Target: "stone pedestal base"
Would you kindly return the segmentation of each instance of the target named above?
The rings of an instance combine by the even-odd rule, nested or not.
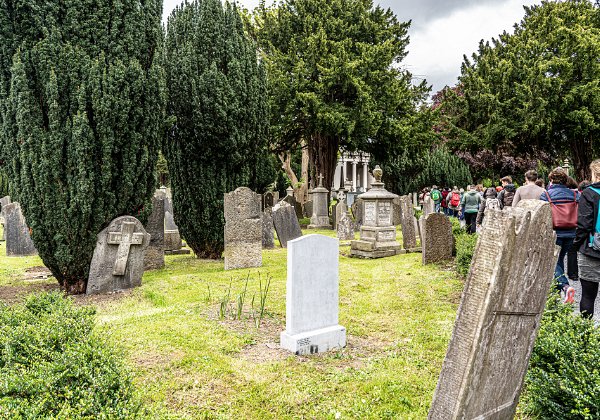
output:
[[[286,330],[282,332],[280,338],[280,343],[281,347],[298,355],[305,355],[326,352],[333,349],[346,347],[346,329],[342,326],[336,325],[334,326],[293,335],[289,335]]]
[[[392,256],[403,253],[401,246],[396,240],[396,232],[395,227],[378,227],[362,226],[360,234],[361,239],[356,241],[351,241],[351,250],[350,255],[354,257],[367,258],[380,258]]]
[[[332,228],[328,216],[320,216],[316,217],[311,217],[311,222],[308,226],[308,229],[330,229]]]

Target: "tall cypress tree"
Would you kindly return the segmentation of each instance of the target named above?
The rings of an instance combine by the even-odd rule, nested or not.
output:
[[[265,168],[272,164],[266,156],[268,117],[265,73],[258,61],[255,46],[245,35],[243,25],[237,8],[229,4],[222,5],[220,0],[196,0],[175,9],[168,20],[165,66],[169,96],[167,108],[168,113],[176,118],[176,123],[169,132],[166,148],[176,221],[183,236],[199,258],[220,258],[223,250],[223,193],[244,185],[259,191],[274,179]]]
[[[97,233],[114,218],[125,214],[140,215],[147,211],[155,185],[154,173],[164,120],[165,91],[164,76],[157,52],[161,35],[162,0],[123,0],[116,2],[93,0],[64,1],[44,0],[0,0],[0,120],[2,131],[2,154],[15,198],[20,201],[40,256],[64,289],[70,293],[84,293]]]

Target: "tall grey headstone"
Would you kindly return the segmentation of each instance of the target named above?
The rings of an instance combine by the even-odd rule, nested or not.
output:
[[[287,242],[302,236],[302,232],[293,207],[284,201],[282,201],[274,206],[272,215],[273,219],[273,223],[277,236],[282,247],[287,248]]]
[[[265,249],[274,249],[274,234],[273,221],[271,213],[271,209],[270,208],[262,213],[262,247]]]
[[[165,266],[164,254],[165,216],[165,208],[166,194],[162,189],[157,189],[152,200],[152,212],[150,215],[145,228],[150,237],[150,242],[145,254],[144,261],[144,270],[160,269]]]
[[[5,219],[3,215],[2,209],[6,206],[11,203],[11,200],[9,196],[5,196],[5,197],[0,198],[0,224],[2,225],[3,229],[2,235],[0,239],[0,240],[4,241],[5,239],[6,232],[5,223]]]
[[[350,210],[345,211],[347,212],[341,215],[338,223],[337,232],[337,236],[339,240],[344,241],[354,240],[355,235],[354,226],[354,222],[351,215]]]
[[[286,329],[281,334],[281,347],[298,355],[318,353],[337,348],[343,348],[346,344],[346,329],[339,324],[338,316],[339,310],[339,243],[337,239],[319,235],[308,235],[289,242],[287,265],[286,306]]]
[[[323,177],[319,175],[319,187],[312,189],[312,199],[313,201],[311,219],[311,224],[307,227],[310,229],[330,229],[331,227],[329,219],[329,211],[328,206],[329,202],[328,200],[329,192],[322,184]]]
[[[30,230],[22,213],[20,203],[14,202],[3,206],[2,210],[5,226],[4,224],[6,243],[6,256],[27,256],[36,255],[37,251],[31,238],[30,234]]]
[[[427,216],[427,215],[435,212],[435,204],[434,202],[429,195],[426,195],[424,199],[423,210],[423,216]]]
[[[262,241],[263,229],[260,196],[247,187],[241,187],[232,192],[224,194],[224,203],[225,225],[224,230],[225,248],[224,252],[225,270],[256,267],[262,266]]]
[[[417,245],[416,236],[416,220],[413,209],[411,197],[409,196],[401,196],[399,199],[401,230],[402,228],[403,247],[407,250],[415,249]]]
[[[100,232],[97,236],[97,240],[90,268],[86,294],[97,294],[108,293],[140,286],[144,270],[144,256],[150,241],[150,237],[139,220],[131,216],[122,216],[112,221],[109,226]]]
[[[449,218],[445,215],[441,213],[429,213],[423,220],[423,225],[422,229],[423,235],[421,242],[422,248],[422,263],[425,264],[440,262],[452,259],[453,243],[452,225]]]
[[[355,230],[359,230],[363,224],[364,206],[364,202],[359,196],[352,205],[351,208],[354,217],[355,223]]]
[[[397,197],[392,200],[392,225],[397,226],[401,225],[401,208],[400,197]]]
[[[307,200],[303,205],[303,216],[306,218],[311,218],[313,213],[313,201],[311,200]]]
[[[459,419],[510,419],[514,417],[531,353],[538,331],[548,292],[551,288],[556,261],[550,204],[539,200],[523,200],[514,208],[490,212],[482,229],[475,248],[472,264],[461,300],[452,336],[428,416],[432,420]]]
[[[346,202],[344,196],[344,199],[338,202],[335,207],[335,220],[334,229],[338,230],[337,229],[337,227],[343,214],[346,214],[348,210],[348,206]]]

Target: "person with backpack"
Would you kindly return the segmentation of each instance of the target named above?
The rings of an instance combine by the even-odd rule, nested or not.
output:
[[[461,196],[458,187],[454,186],[453,190],[448,194],[447,199],[449,211],[449,215],[453,217],[458,217],[458,213],[461,201]]]
[[[569,282],[564,270],[564,259],[574,242],[576,235],[578,203],[580,195],[578,191],[573,191],[567,187],[568,177],[567,173],[561,169],[555,169],[549,175],[549,180],[551,184],[548,189],[541,194],[540,199],[549,202],[551,205],[553,226],[556,233],[556,243],[560,248],[559,257],[555,269],[556,288],[565,295],[564,303],[573,303],[574,299],[575,289],[569,285]]]
[[[444,187],[441,193],[442,194],[442,198],[441,203],[442,211],[445,215],[449,216],[448,205],[447,198],[450,192],[448,187]]]
[[[471,185],[469,191],[465,193],[462,199],[461,204],[461,213],[464,215],[467,233],[472,234],[476,233],[476,220],[479,209],[482,199],[478,192],[476,190],[476,186]]]
[[[506,176],[501,179],[503,189],[502,190],[497,197],[500,203],[501,208],[508,207],[512,206],[514,197],[516,192],[516,188],[510,176]]]
[[[497,198],[497,193],[495,187],[490,187],[485,190],[483,199],[479,208],[476,220],[476,225],[478,229],[481,226],[483,222],[486,210],[489,209],[496,210],[500,210],[500,206],[499,201]]]
[[[580,311],[583,317],[592,318],[594,314],[594,303],[597,297],[600,278],[600,168],[600,159],[591,162],[590,168],[592,176],[592,184],[583,190],[579,203],[576,233],[574,244],[578,251],[579,278],[581,283],[582,293],[580,304]]]
[[[430,197],[433,201],[435,206],[435,211],[437,214],[440,210],[441,203],[442,199],[442,195],[437,186],[433,185],[430,193]]]
[[[530,170],[525,173],[525,185],[518,187],[516,191],[512,202],[512,206],[516,206],[519,201],[527,199],[533,199],[538,200],[543,193],[544,193],[544,189],[535,184],[538,178],[538,173],[534,170]]]

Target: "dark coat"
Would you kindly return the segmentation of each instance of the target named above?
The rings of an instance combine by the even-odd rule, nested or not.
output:
[[[498,198],[501,208],[513,206],[512,205],[512,203],[516,192],[516,188],[514,184],[507,184],[499,194],[497,198]]]
[[[582,193],[579,201],[578,212],[578,222],[574,244],[579,250],[584,255],[600,259],[600,252],[595,250],[589,246],[590,239],[590,235],[594,233],[599,209],[600,196],[594,191],[587,187]],[[600,189],[600,182],[591,185],[591,187],[598,188]]]

